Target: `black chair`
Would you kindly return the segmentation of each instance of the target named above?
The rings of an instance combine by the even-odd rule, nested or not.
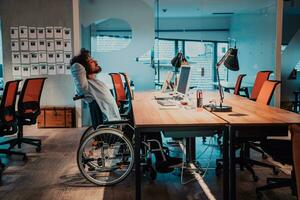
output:
[[[5,142],[6,144],[10,144],[10,149],[11,149],[18,145],[18,148],[21,148],[21,144],[24,143],[31,145],[36,146],[36,152],[41,152],[41,140],[37,139],[27,138],[23,137],[23,125],[33,125],[37,123],[37,118],[40,114],[40,100],[44,84],[46,78],[31,78],[25,80],[18,102],[18,110],[17,114],[18,126],[18,131],[17,138],[12,139]]]
[[[17,133],[18,131],[17,119],[15,110],[16,100],[18,89],[19,84],[21,80],[17,80],[13,81],[8,81],[5,86],[0,106],[0,137],[3,137],[9,135],[13,135]],[[27,160],[27,157],[25,153],[19,152],[14,151],[9,148],[10,149],[0,149],[0,154],[13,155],[19,155],[23,156],[23,160]],[[10,144],[9,140],[7,141],[1,142],[0,145]]]

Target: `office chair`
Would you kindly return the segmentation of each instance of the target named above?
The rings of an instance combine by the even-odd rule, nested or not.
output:
[[[293,195],[297,195],[297,190],[296,186],[295,173],[293,162],[293,158],[292,141],[290,138],[284,137],[275,137],[277,138],[267,139],[261,142],[261,148],[276,161],[281,163],[284,164],[292,165],[291,177],[289,178],[267,178],[267,184],[256,189],[257,198],[259,199],[263,196],[261,192],[268,190],[275,189],[283,187],[290,187]],[[294,131],[292,127],[292,132]],[[294,135],[293,132],[292,135]]]
[[[16,99],[18,91],[18,87],[21,80],[15,80],[13,81],[8,81],[5,86],[0,106],[0,137],[4,137],[3,136],[16,134],[18,131],[17,119],[16,114],[15,107],[16,103]],[[0,149],[0,154],[13,155],[19,155],[23,156],[23,160],[26,161],[27,157],[25,153],[19,152],[14,151],[9,148],[10,149]],[[1,141],[0,145],[10,144],[10,140],[2,142]]]
[[[17,121],[18,119],[18,131],[17,138],[12,139],[6,142],[10,144],[10,149],[15,147],[17,144],[19,149],[20,147],[21,149],[21,144],[24,143],[31,145],[36,146],[36,152],[40,152],[41,150],[41,140],[39,139],[35,139],[27,138],[23,137],[23,126],[26,125],[31,125],[36,124],[37,120],[38,115],[39,117],[40,111],[40,100],[44,84],[46,78],[29,78],[31,79],[26,79],[24,83],[19,97],[18,104]]]
[[[244,92],[246,97],[249,98],[248,88],[246,87],[241,87],[242,82],[243,78],[247,75],[245,74],[240,74],[237,79],[236,82],[235,87],[233,88],[229,88],[225,89],[225,92],[230,92],[230,90],[234,90],[233,94],[243,96],[239,94],[241,93],[239,92]]]
[[[250,158],[250,148],[252,148],[251,144],[254,144],[252,139],[247,137],[248,138],[237,138],[237,144],[239,144],[236,149],[240,149],[240,157],[236,158],[235,162],[239,164],[240,165],[240,169],[243,170],[245,166],[246,168],[252,175],[254,181],[258,181],[258,178],[255,173],[252,166],[256,165],[273,169],[273,174],[278,174],[278,171],[275,166],[267,163],[257,161]],[[269,105],[270,102],[277,85],[279,85],[281,81],[266,80],[268,81],[265,81],[257,97],[256,103],[265,105]],[[217,161],[216,174],[219,175],[221,170],[222,166],[219,162],[223,160],[221,159],[217,159]]]
[[[256,77],[252,90],[250,99],[252,100],[256,100],[258,96],[265,81],[268,80],[272,72],[273,73],[272,71],[259,71],[256,76]]]
[[[127,73],[121,72],[120,73],[124,78],[125,82],[125,86],[126,96],[128,100],[132,100],[134,99],[134,95],[133,91],[131,87],[132,86],[132,82],[131,82]]]

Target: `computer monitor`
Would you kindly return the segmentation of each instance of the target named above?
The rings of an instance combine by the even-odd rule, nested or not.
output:
[[[191,67],[186,65],[182,65],[184,66],[181,66],[181,69],[179,78],[176,91],[178,93],[184,95],[188,92],[189,84],[189,79],[190,75]]]

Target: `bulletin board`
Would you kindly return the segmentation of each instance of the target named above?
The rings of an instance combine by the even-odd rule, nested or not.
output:
[[[71,28],[64,27],[58,26],[36,27],[28,26],[14,26],[10,28],[11,45],[12,67],[12,74],[14,78],[18,78],[35,76],[44,75],[49,75],[70,74],[70,61],[72,57],[72,39]]]

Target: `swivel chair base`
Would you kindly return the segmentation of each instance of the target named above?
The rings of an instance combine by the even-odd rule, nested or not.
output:
[[[39,139],[23,138],[24,137],[20,138],[16,138],[8,140],[4,142],[1,142],[0,145],[10,144],[8,145],[10,145],[9,150],[12,149],[17,145],[18,145],[18,148],[21,148],[22,143],[31,145],[36,146],[36,152],[40,152],[41,150],[41,140]]]

